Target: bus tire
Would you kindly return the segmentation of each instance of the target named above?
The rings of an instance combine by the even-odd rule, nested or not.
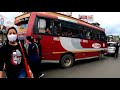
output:
[[[98,59],[100,60],[104,58],[104,53],[102,52],[100,52]]]
[[[63,67],[63,69],[72,67],[74,62],[74,58],[73,55],[69,54],[64,54],[66,55],[63,55],[60,61],[60,65],[62,69]]]

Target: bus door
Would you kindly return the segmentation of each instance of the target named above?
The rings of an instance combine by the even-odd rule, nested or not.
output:
[[[38,38],[40,41],[42,55],[42,59],[46,60],[50,60],[53,58],[51,57],[52,51],[52,44],[53,40],[52,31],[51,24],[52,24],[50,19],[45,18],[41,17],[36,17],[36,18],[34,26],[34,37]]]

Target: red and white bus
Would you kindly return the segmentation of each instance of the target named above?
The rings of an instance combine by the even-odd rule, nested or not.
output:
[[[103,58],[104,54],[107,54],[107,39],[105,34],[105,30],[99,27],[98,27],[86,22],[72,17],[58,13],[52,12],[27,12],[29,13],[25,13],[15,18],[15,23],[18,27],[18,31],[20,35],[20,37],[23,36],[32,36],[35,38],[39,38],[42,50],[42,63],[46,62],[49,63],[58,63],[60,64],[62,68],[66,68],[71,67],[74,63],[74,61],[86,59],[95,58],[99,58],[99,59]]]

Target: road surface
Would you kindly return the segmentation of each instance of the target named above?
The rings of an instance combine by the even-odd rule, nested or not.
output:
[[[120,78],[120,56],[119,54],[118,58],[114,58],[113,56],[105,56],[104,59],[100,60],[96,59],[83,60],[75,62],[74,66],[70,68],[66,69],[62,69],[58,66],[60,65],[55,63],[55,64],[50,63],[48,64],[46,63],[41,65],[42,69],[41,67],[41,72],[45,74],[46,75],[42,78]],[[3,76],[5,77],[5,72]]]
[[[60,69],[58,64],[43,64],[42,67],[42,73],[46,74],[45,75],[44,78],[120,78],[120,56],[119,54],[118,58],[114,58],[113,56],[105,56],[105,58],[101,60],[93,59],[87,60],[77,61],[73,67],[66,69]]]

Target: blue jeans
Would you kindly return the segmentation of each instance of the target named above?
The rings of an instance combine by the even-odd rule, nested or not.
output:
[[[26,78],[27,76],[25,69],[22,69],[19,73],[17,77],[18,78]]]

